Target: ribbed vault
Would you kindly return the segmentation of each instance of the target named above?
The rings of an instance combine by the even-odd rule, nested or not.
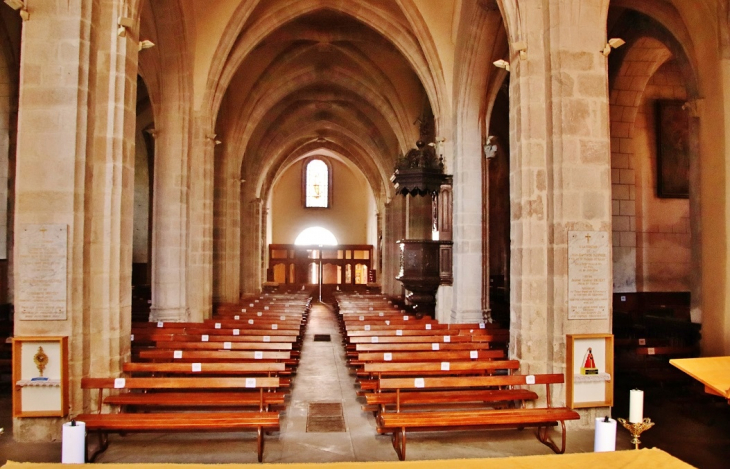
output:
[[[446,110],[442,71],[431,47],[424,47],[423,28],[416,32],[418,17],[412,10],[406,15],[402,9],[413,8],[410,3],[371,1],[355,2],[270,0],[258,3],[255,8],[243,1],[228,24],[212,61],[203,113],[210,112],[217,138],[224,142],[215,154],[215,197],[214,204],[216,232],[214,259],[215,269],[231,272],[221,283],[240,283],[240,291],[255,291],[261,275],[261,258],[264,254],[266,213],[265,204],[278,177],[299,160],[314,154],[329,154],[364,176],[380,212],[394,193],[389,179],[397,157],[412,147],[419,136],[419,118],[425,115],[439,116],[439,110]],[[236,289],[221,284],[217,298],[229,297]],[[240,276],[233,273],[231,262],[241,261]]]

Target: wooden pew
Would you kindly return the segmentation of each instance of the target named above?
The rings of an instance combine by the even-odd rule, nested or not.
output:
[[[277,376],[280,378],[280,387],[287,388],[291,386],[291,379],[292,369],[287,367],[284,362],[242,362],[127,362],[123,364],[123,371],[134,377],[155,376],[159,377],[180,375],[189,376]]]
[[[519,368],[519,362],[506,360],[467,360],[415,362],[388,362],[366,363],[358,374],[358,383],[362,392],[358,394],[362,395],[370,391],[378,391],[378,380],[384,377],[429,376],[484,375],[493,374],[499,371],[508,372]]]
[[[279,429],[279,413],[265,410],[267,406],[264,396],[266,390],[279,388],[279,378],[272,377],[258,378],[240,378],[179,377],[171,378],[83,378],[81,385],[82,389],[97,389],[99,394],[97,412],[77,415],[76,420],[85,422],[87,432],[98,434],[98,447],[87,460],[92,462],[99,454],[108,448],[108,433],[192,431],[239,431],[252,430],[257,431],[257,447],[259,463],[263,458],[264,432]],[[259,409],[255,411],[228,410],[215,412],[198,409],[194,412],[132,413],[102,414],[103,391],[121,388],[125,393],[134,390],[173,392],[185,390],[194,394],[194,390],[203,390],[207,393],[211,390],[257,390],[259,395]]]
[[[474,387],[472,388],[459,388],[451,390],[429,391],[409,391],[401,390],[399,394],[395,392],[385,392],[379,389],[374,392],[365,394],[367,405],[362,407],[364,411],[386,411],[393,408],[397,403],[400,407],[409,406],[444,405],[463,407],[468,404],[478,408],[487,405],[492,407],[499,404],[513,405],[524,401],[537,399],[537,394],[527,389],[518,388],[500,389],[482,389]],[[519,360],[495,360],[488,363],[487,371],[511,374],[519,369]],[[391,378],[396,377],[401,371],[397,369],[383,369],[382,364],[368,364],[365,369],[376,370],[378,374],[378,379],[386,377]],[[417,374],[414,368],[405,367],[401,376]]]
[[[542,375],[519,375],[472,377],[452,377],[382,378],[379,383],[379,389],[396,393],[396,410],[392,412],[380,411],[377,416],[378,433],[390,433],[393,446],[400,460],[404,460],[406,456],[406,430],[452,430],[469,428],[508,427],[522,428],[528,426],[538,426],[538,439],[557,453],[564,453],[566,439],[565,420],[580,419],[579,413],[564,407],[558,408],[552,407],[550,397],[550,384],[557,384],[565,382],[562,374],[546,374]],[[421,392],[465,389],[490,387],[523,386],[529,384],[546,385],[547,395],[547,407],[500,409],[439,410],[414,408],[407,411],[401,410],[400,397],[403,391],[409,392],[416,390]],[[557,425],[558,421],[562,427],[562,444],[559,449],[548,437],[548,427]]]
[[[492,348],[490,342],[473,342],[451,343],[436,342],[432,343],[377,343],[355,344],[355,349],[346,351],[346,355],[349,360],[357,359],[359,353],[368,352],[411,352],[439,350],[447,351],[460,350],[464,350],[468,351],[475,350],[488,350]]]
[[[260,355],[256,355],[256,351],[248,350],[203,350],[189,349],[183,350],[161,349],[152,349],[141,351],[139,355],[141,359],[150,360],[157,362],[167,362],[171,361],[188,363],[197,362],[219,362],[223,361],[230,362],[281,362],[286,363],[291,360],[289,351],[260,351]]]

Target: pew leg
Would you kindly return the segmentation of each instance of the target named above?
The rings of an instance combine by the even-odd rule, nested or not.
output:
[[[394,428],[391,439],[394,448],[398,456],[399,460],[405,460],[406,436],[405,426],[399,430]]]
[[[258,427],[257,442],[258,460],[261,464],[263,458],[264,436],[262,427]]]
[[[98,455],[105,451],[108,447],[108,434],[105,432],[97,431],[98,441],[98,446],[91,454],[87,459],[88,461],[93,463]]]
[[[565,452],[566,444],[566,429],[564,421],[560,421],[562,429],[562,438],[561,447],[559,448],[555,444],[549,437],[548,433],[550,426],[544,426],[538,427],[537,436],[540,442],[551,448],[554,452],[558,454],[562,454]]]

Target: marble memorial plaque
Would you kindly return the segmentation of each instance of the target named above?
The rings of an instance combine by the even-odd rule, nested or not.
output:
[[[18,257],[16,261],[18,268],[18,278],[16,284],[16,308],[19,320],[65,320],[67,303],[67,226],[59,224],[23,225],[21,235],[17,237],[18,249]]]
[[[568,296],[569,308],[568,319],[609,319],[611,269],[609,255],[609,236],[607,232],[601,231],[569,231],[568,236],[568,266],[569,288]]]

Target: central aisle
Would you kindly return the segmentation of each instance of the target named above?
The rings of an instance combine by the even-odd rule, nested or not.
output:
[[[375,421],[372,415],[361,411],[361,403],[357,400],[354,376],[349,375],[344,356],[344,349],[334,314],[331,306],[313,302],[303,343],[300,361],[293,382],[293,390],[281,423],[280,444],[267,446],[264,459],[269,462],[294,462],[311,461],[315,462],[385,460],[398,460],[387,436],[376,438]],[[346,432],[307,432],[307,414],[310,403],[342,403]],[[329,334],[332,341],[314,341],[314,334]]]

